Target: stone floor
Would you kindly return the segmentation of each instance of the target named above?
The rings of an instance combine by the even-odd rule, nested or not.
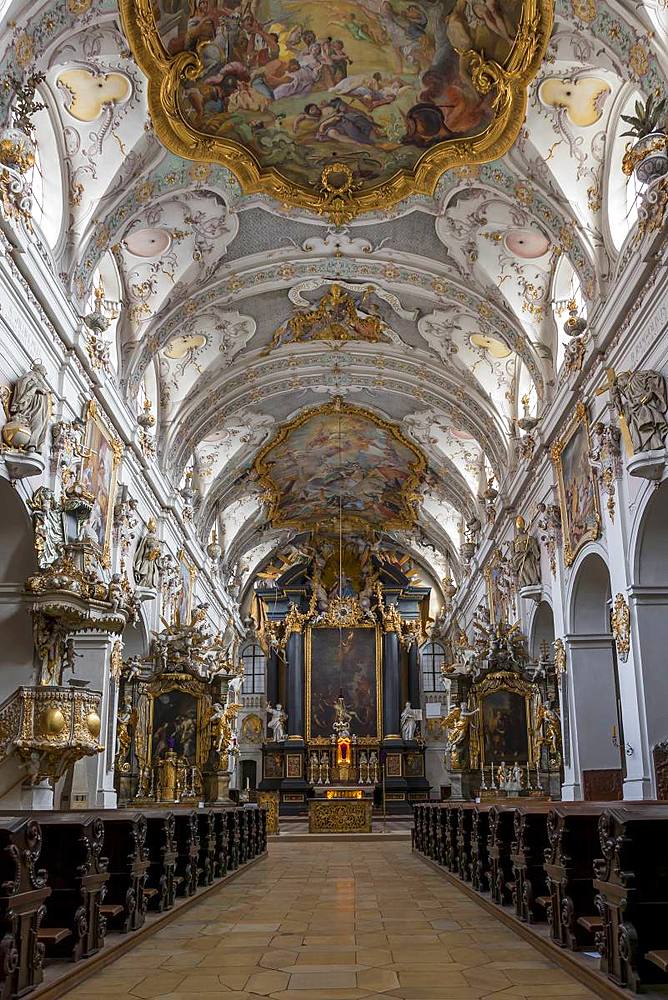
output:
[[[477,998],[591,998],[595,995],[418,859],[405,843],[290,844],[272,842],[268,859],[260,862],[68,994],[68,1000],[121,1000],[125,997],[167,1000],[213,1000],[218,997],[240,1000],[261,996],[281,1000],[346,1000],[397,997],[407,1000],[470,1000]]]

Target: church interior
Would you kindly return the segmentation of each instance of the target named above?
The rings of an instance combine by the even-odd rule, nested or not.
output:
[[[216,1000],[380,1000],[668,997],[668,3],[657,0],[0,0],[0,1000]]]

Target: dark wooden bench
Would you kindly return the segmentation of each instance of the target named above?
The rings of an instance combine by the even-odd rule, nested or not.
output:
[[[472,875],[472,862],[471,845],[472,825],[475,806],[471,803],[460,803],[457,809],[457,873],[463,881],[471,881]]]
[[[217,847],[215,823],[215,814],[212,809],[200,809],[197,814],[198,826],[199,850],[198,868],[200,873],[199,878],[201,884],[205,886],[213,884],[215,875]]]
[[[457,830],[458,813],[457,804],[453,803],[446,806],[443,810],[443,839],[444,863],[446,868],[451,872],[456,873],[458,869]]]
[[[564,803],[552,805],[547,818],[548,845],[545,851],[545,869],[549,901],[545,908],[551,939],[562,947],[577,950],[585,945],[593,946],[596,931],[601,928],[601,919],[596,913],[593,880],[593,859],[599,851],[598,821],[602,811],[607,805],[592,803]]]
[[[548,918],[545,910],[536,904],[536,899],[547,897],[547,885],[544,864],[545,851],[548,845],[547,822],[549,803],[535,804],[528,803],[515,808],[513,821],[514,837],[511,847],[511,857],[514,883],[513,900],[517,917],[524,922],[530,923]]]
[[[176,849],[177,853],[175,882],[177,895],[192,896],[197,890],[199,879],[199,862],[200,848],[197,813],[191,810],[183,811],[179,810],[174,812],[175,825]]]
[[[493,804],[489,811],[489,829],[488,844],[489,866],[489,886],[492,900],[499,905],[507,905],[511,900],[514,886],[513,866],[511,856],[511,849],[514,833],[514,807],[505,805]]]
[[[140,928],[144,923],[148,900],[145,891],[150,865],[147,844],[147,818],[142,812],[105,810],[99,814],[103,820],[105,832],[105,854],[108,859],[109,877],[105,900],[101,908],[108,925],[124,933]]]
[[[659,954],[668,948],[668,853],[665,846],[668,841],[668,803],[652,805],[628,803],[604,810],[599,819],[600,858],[594,861],[594,889],[596,893],[596,908],[603,924],[595,936],[601,956],[601,967],[614,982],[637,992],[644,984],[668,982],[659,964],[647,955]]]
[[[2,926],[2,960],[0,964],[0,1000],[22,996],[42,982],[45,944],[40,937],[40,926],[45,913],[45,903],[52,891],[47,884],[48,872],[39,867],[42,842],[42,832],[38,820],[25,816],[1,816],[0,821],[0,915]]]
[[[43,812],[38,814],[43,836],[42,859],[48,872],[48,883],[52,891],[46,903],[46,910],[41,927],[54,933],[42,935],[42,941],[46,946],[47,957],[68,957],[75,961],[94,954],[104,945],[106,922],[102,909],[109,875],[107,858],[104,854],[104,824],[99,814],[91,812],[51,813]],[[60,931],[70,931],[67,936]]]
[[[490,888],[489,833],[489,813],[492,805],[481,803],[476,805],[473,811],[471,823],[471,879],[473,888],[480,892],[488,892]]]
[[[161,913],[174,905],[176,892],[176,862],[177,856],[174,813],[156,809],[144,811],[147,827],[145,844],[149,862],[146,885],[144,894],[149,906]]]

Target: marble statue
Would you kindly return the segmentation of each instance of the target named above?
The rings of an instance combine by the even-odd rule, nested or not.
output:
[[[26,443],[19,445],[22,450],[40,452],[46,436],[51,408],[51,395],[46,379],[47,371],[40,362],[35,362],[29,372],[19,378],[14,387],[8,407],[7,421],[3,430],[3,438],[10,447],[15,447],[18,443],[15,432],[8,429],[20,425],[28,436]]]
[[[517,581],[518,589],[539,586],[541,581],[540,562],[540,546],[536,537],[527,533],[525,519],[519,515],[516,519],[516,533],[513,543],[513,551],[512,562]]]
[[[417,722],[422,719],[422,710],[413,708],[408,700],[401,714],[401,730],[402,738],[406,741],[413,741],[415,737]]]
[[[61,554],[66,541],[62,511],[56,501],[53,491],[47,487],[43,486],[36,490],[29,502],[31,508],[36,552],[39,567],[43,569],[51,565]]]
[[[274,743],[284,741],[286,736],[285,727],[287,720],[287,715],[279,702],[275,707],[268,703],[267,706],[267,712],[271,717],[267,727],[272,730]]]
[[[161,544],[156,534],[156,521],[152,518],[147,522],[145,535],[139,541],[136,548],[133,561],[133,572],[136,585],[142,587],[153,589],[158,589],[161,566],[160,562]]]
[[[243,685],[244,680],[243,675],[243,668],[239,666],[228,683],[226,702],[226,706],[240,705]]]
[[[517,763],[512,766],[510,783],[512,791],[520,792],[522,788],[522,767]]]
[[[611,379],[610,392],[612,401],[619,414],[625,418],[635,453],[663,449],[668,428],[667,412],[668,404],[665,378],[662,373],[652,370],[622,372]]]

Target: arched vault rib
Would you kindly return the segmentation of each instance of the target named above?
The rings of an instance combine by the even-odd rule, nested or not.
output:
[[[323,277],[333,282],[341,278],[378,284],[395,292],[423,298],[432,305],[470,312],[495,330],[495,334],[523,361],[535,384],[538,395],[542,398],[544,390],[543,364],[520,324],[508,308],[502,308],[490,300],[484,289],[473,289],[463,280],[440,272],[435,261],[430,269],[417,270],[382,259],[382,250],[377,259],[350,257],[343,262],[333,257],[323,257],[272,262],[267,266],[222,277],[194,296],[157,314],[135,351],[128,365],[129,377],[128,390],[130,397],[136,395],[144,372],[155,352],[163,348],[181,329],[185,323],[201,312],[232,307],[241,311],[246,298],[256,298],[264,291],[287,290],[297,281],[316,276]]]
[[[501,433],[499,415],[495,412],[489,399],[471,389],[449,381],[446,375],[434,365],[432,370],[422,362],[399,361],[395,372],[389,358],[385,357],[382,369],[354,373],[347,368],[346,386],[359,385],[380,396],[377,408],[382,412],[380,391],[394,392],[432,406],[477,440],[487,455],[497,475],[501,474],[508,457],[508,450]],[[227,374],[227,378],[208,392],[204,399],[200,396],[195,409],[186,408],[170,429],[170,436],[161,450],[171,457],[167,472],[176,480],[199,442],[219,430],[226,420],[239,410],[280,395],[293,394],[297,389],[320,388],[327,374],[326,370],[306,375],[299,374],[300,365],[291,364],[291,375],[285,376],[285,359],[269,377],[261,377],[254,368],[248,367],[241,385],[238,373]],[[389,377],[388,372],[402,377]],[[336,394],[336,385],[330,392]]]

